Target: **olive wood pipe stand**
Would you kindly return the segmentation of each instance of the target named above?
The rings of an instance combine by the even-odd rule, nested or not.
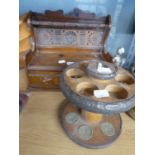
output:
[[[68,136],[76,143],[82,146],[89,148],[102,148],[107,146],[113,142],[117,139],[121,132],[122,123],[121,118],[119,113],[127,111],[134,106],[134,77],[127,71],[121,67],[117,67],[110,63],[104,61],[96,60],[92,60],[88,61],[82,61],[71,65],[65,69],[61,77],[61,90],[68,100],[65,105],[62,109],[60,114],[61,116],[61,123],[63,128]]]

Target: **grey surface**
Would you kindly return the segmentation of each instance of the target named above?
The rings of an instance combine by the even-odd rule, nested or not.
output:
[[[64,76],[64,72],[61,76],[61,79],[60,86],[63,93],[67,98],[67,99],[71,101],[71,103],[75,104],[76,106],[89,111],[92,112],[99,113],[110,114],[119,113],[127,111],[132,108],[135,104],[135,96],[132,97],[121,101],[111,102],[111,103],[95,101],[92,100],[88,97],[81,96],[72,91],[69,86],[65,83]]]

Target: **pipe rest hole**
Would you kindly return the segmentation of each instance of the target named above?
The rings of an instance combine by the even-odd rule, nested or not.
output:
[[[83,76],[81,75],[73,75],[69,77],[74,78],[76,78],[74,79],[80,78]]]
[[[118,74],[115,79],[116,79],[116,81],[127,84],[129,85],[134,84],[134,79],[130,76],[128,75]]]
[[[98,87],[90,83],[86,82],[83,82],[77,85],[77,90],[79,93],[80,94],[86,96],[93,96],[94,94],[94,90],[98,90]]]
[[[84,73],[82,70],[75,68],[73,69],[69,69],[66,73],[67,76],[73,78],[73,79],[77,79],[83,77]]]
[[[104,89],[108,90],[109,93],[111,97],[113,97],[119,99],[126,99],[128,97],[128,93],[126,89],[122,87],[115,85],[109,85]]]

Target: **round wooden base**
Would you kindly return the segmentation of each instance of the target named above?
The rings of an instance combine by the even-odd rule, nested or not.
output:
[[[103,118],[98,122],[92,122],[86,121],[81,113],[82,113],[80,109],[71,104],[67,101],[68,103],[65,104],[61,111],[61,123],[68,137],[76,143],[84,147],[91,148],[103,148],[109,145],[115,141],[117,139],[121,132],[121,128],[122,124],[120,114],[110,115],[103,115]]]

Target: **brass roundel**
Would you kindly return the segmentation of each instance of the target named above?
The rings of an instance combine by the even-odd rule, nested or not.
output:
[[[93,134],[93,130],[87,125],[83,125],[79,127],[78,130],[78,134],[80,139],[83,140],[90,140],[92,138]]]
[[[72,112],[68,113],[65,117],[66,122],[70,124],[73,124],[77,122],[79,118],[79,117],[75,112]]]
[[[103,122],[100,127],[103,134],[105,134],[107,136],[114,136],[115,132],[115,130],[112,124],[108,122]]]

